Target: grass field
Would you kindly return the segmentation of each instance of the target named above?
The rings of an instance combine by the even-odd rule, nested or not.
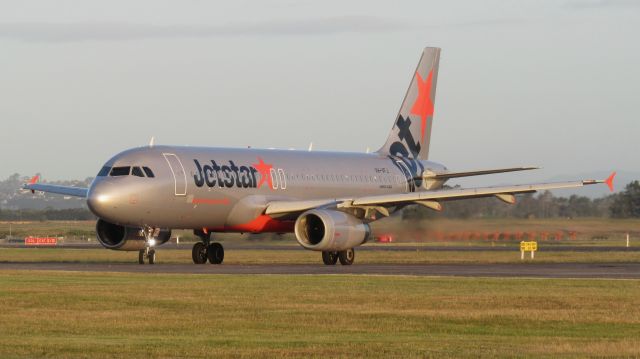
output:
[[[408,358],[413,357],[529,357],[533,358],[640,357],[640,280],[594,280],[333,275],[231,275],[98,273],[1,270],[4,262],[137,262],[137,253],[100,249],[0,248],[0,358],[66,357],[71,358],[150,357],[168,358],[183,357],[318,357]],[[620,232],[638,230],[638,221],[583,220],[578,222],[476,222],[477,228],[554,228],[570,225],[583,231],[579,240],[543,243],[533,262],[639,262],[640,252],[545,252],[545,245],[621,246]],[[516,242],[446,241],[418,241],[425,251],[357,251],[355,263],[520,263]],[[320,255],[315,252],[291,250],[226,250],[225,264],[302,263],[320,264]],[[36,222],[11,225],[15,236],[38,235],[63,236],[93,236],[93,222]],[[159,263],[191,263],[190,244],[184,243],[185,250],[158,250]],[[431,245],[507,246],[514,251],[428,251]],[[474,224],[457,221],[438,224],[447,228],[464,231]],[[291,240],[266,242],[274,246],[296,243]],[[228,237],[234,244],[253,243]]]
[[[484,279],[359,276],[292,276],[159,275],[90,273],[24,272],[0,271],[0,357],[219,357],[476,357],[640,357],[640,280],[621,280]]]

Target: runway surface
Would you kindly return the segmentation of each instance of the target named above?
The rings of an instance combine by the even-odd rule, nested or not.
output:
[[[300,274],[304,275],[321,274],[389,275],[442,276],[477,277],[527,277],[550,278],[597,278],[640,279],[640,263],[566,263],[548,264],[542,263],[490,264],[356,264],[349,266],[327,266],[320,264],[301,264],[227,265],[165,264],[145,265],[122,263],[66,263],[46,262],[32,263],[2,262],[0,266],[0,270],[78,271],[101,272],[151,273],[208,274]]]
[[[397,245],[393,244],[385,245],[365,245],[357,247],[356,251],[431,251],[435,252],[444,251],[461,251],[465,252],[488,251],[519,251],[519,244],[515,243],[508,246],[499,245],[495,246],[433,245]],[[539,251],[552,252],[564,252],[568,251],[583,252],[613,252],[617,251],[626,252],[636,252],[640,251],[640,246],[627,247],[623,246],[609,246],[563,245],[539,243]],[[244,250],[291,251],[305,251],[305,249],[299,245],[263,244],[240,244],[232,242],[223,243],[226,250]],[[48,248],[71,249],[103,249],[103,247],[97,243],[65,243],[50,247],[42,246],[26,246],[22,243],[0,243],[0,248]],[[174,243],[166,243],[157,248],[161,250],[191,250],[193,243],[182,243],[178,245]]]

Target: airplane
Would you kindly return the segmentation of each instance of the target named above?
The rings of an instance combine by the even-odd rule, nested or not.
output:
[[[114,156],[106,162],[88,188],[62,186],[37,183],[37,178],[24,185],[24,189],[86,198],[88,207],[98,219],[96,225],[97,240],[105,247],[112,250],[137,251],[139,264],[156,262],[156,247],[169,241],[172,229],[189,229],[200,239],[192,248],[192,261],[197,264],[221,264],[224,259],[224,247],[211,235],[221,232],[260,233],[294,233],[298,243],[306,249],[321,252],[324,265],[352,265],[355,259],[354,249],[370,239],[370,223],[400,210],[409,205],[421,205],[439,212],[448,201],[492,196],[511,205],[516,202],[516,194],[605,183],[613,190],[614,172],[608,179],[472,188],[443,188],[448,180],[454,178],[537,169],[529,166],[470,171],[450,171],[444,165],[428,160],[440,55],[440,48],[426,47],[423,52],[386,142],[376,152],[366,153],[284,150],[271,149],[162,146],[151,143],[147,146],[129,149]]]

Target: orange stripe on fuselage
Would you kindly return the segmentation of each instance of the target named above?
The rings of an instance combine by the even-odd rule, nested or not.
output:
[[[294,225],[294,221],[279,221],[274,219],[267,215],[261,215],[247,223],[237,225],[209,228],[209,231],[218,232],[245,232],[256,233],[273,232],[280,233],[293,232]]]

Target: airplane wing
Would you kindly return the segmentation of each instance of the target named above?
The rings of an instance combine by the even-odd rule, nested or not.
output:
[[[442,210],[440,202],[460,199],[489,197],[494,196],[507,203],[515,203],[515,194],[531,193],[543,190],[572,188],[601,183],[606,183],[612,191],[615,171],[607,180],[588,180],[565,182],[530,184],[508,186],[486,187],[462,189],[448,189],[418,192],[358,197],[345,199],[331,199],[312,201],[275,201],[268,204],[265,210],[266,215],[281,215],[301,212],[315,208],[324,207],[346,208],[350,207],[373,208],[385,215],[389,214],[387,207],[410,204],[420,204],[435,210]]]
[[[55,185],[43,184],[37,183],[39,176],[34,176],[28,183],[24,184],[22,188],[25,190],[29,190],[33,193],[36,191],[59,194],[70,196],[80,197],[87,198],[88,188]]]

